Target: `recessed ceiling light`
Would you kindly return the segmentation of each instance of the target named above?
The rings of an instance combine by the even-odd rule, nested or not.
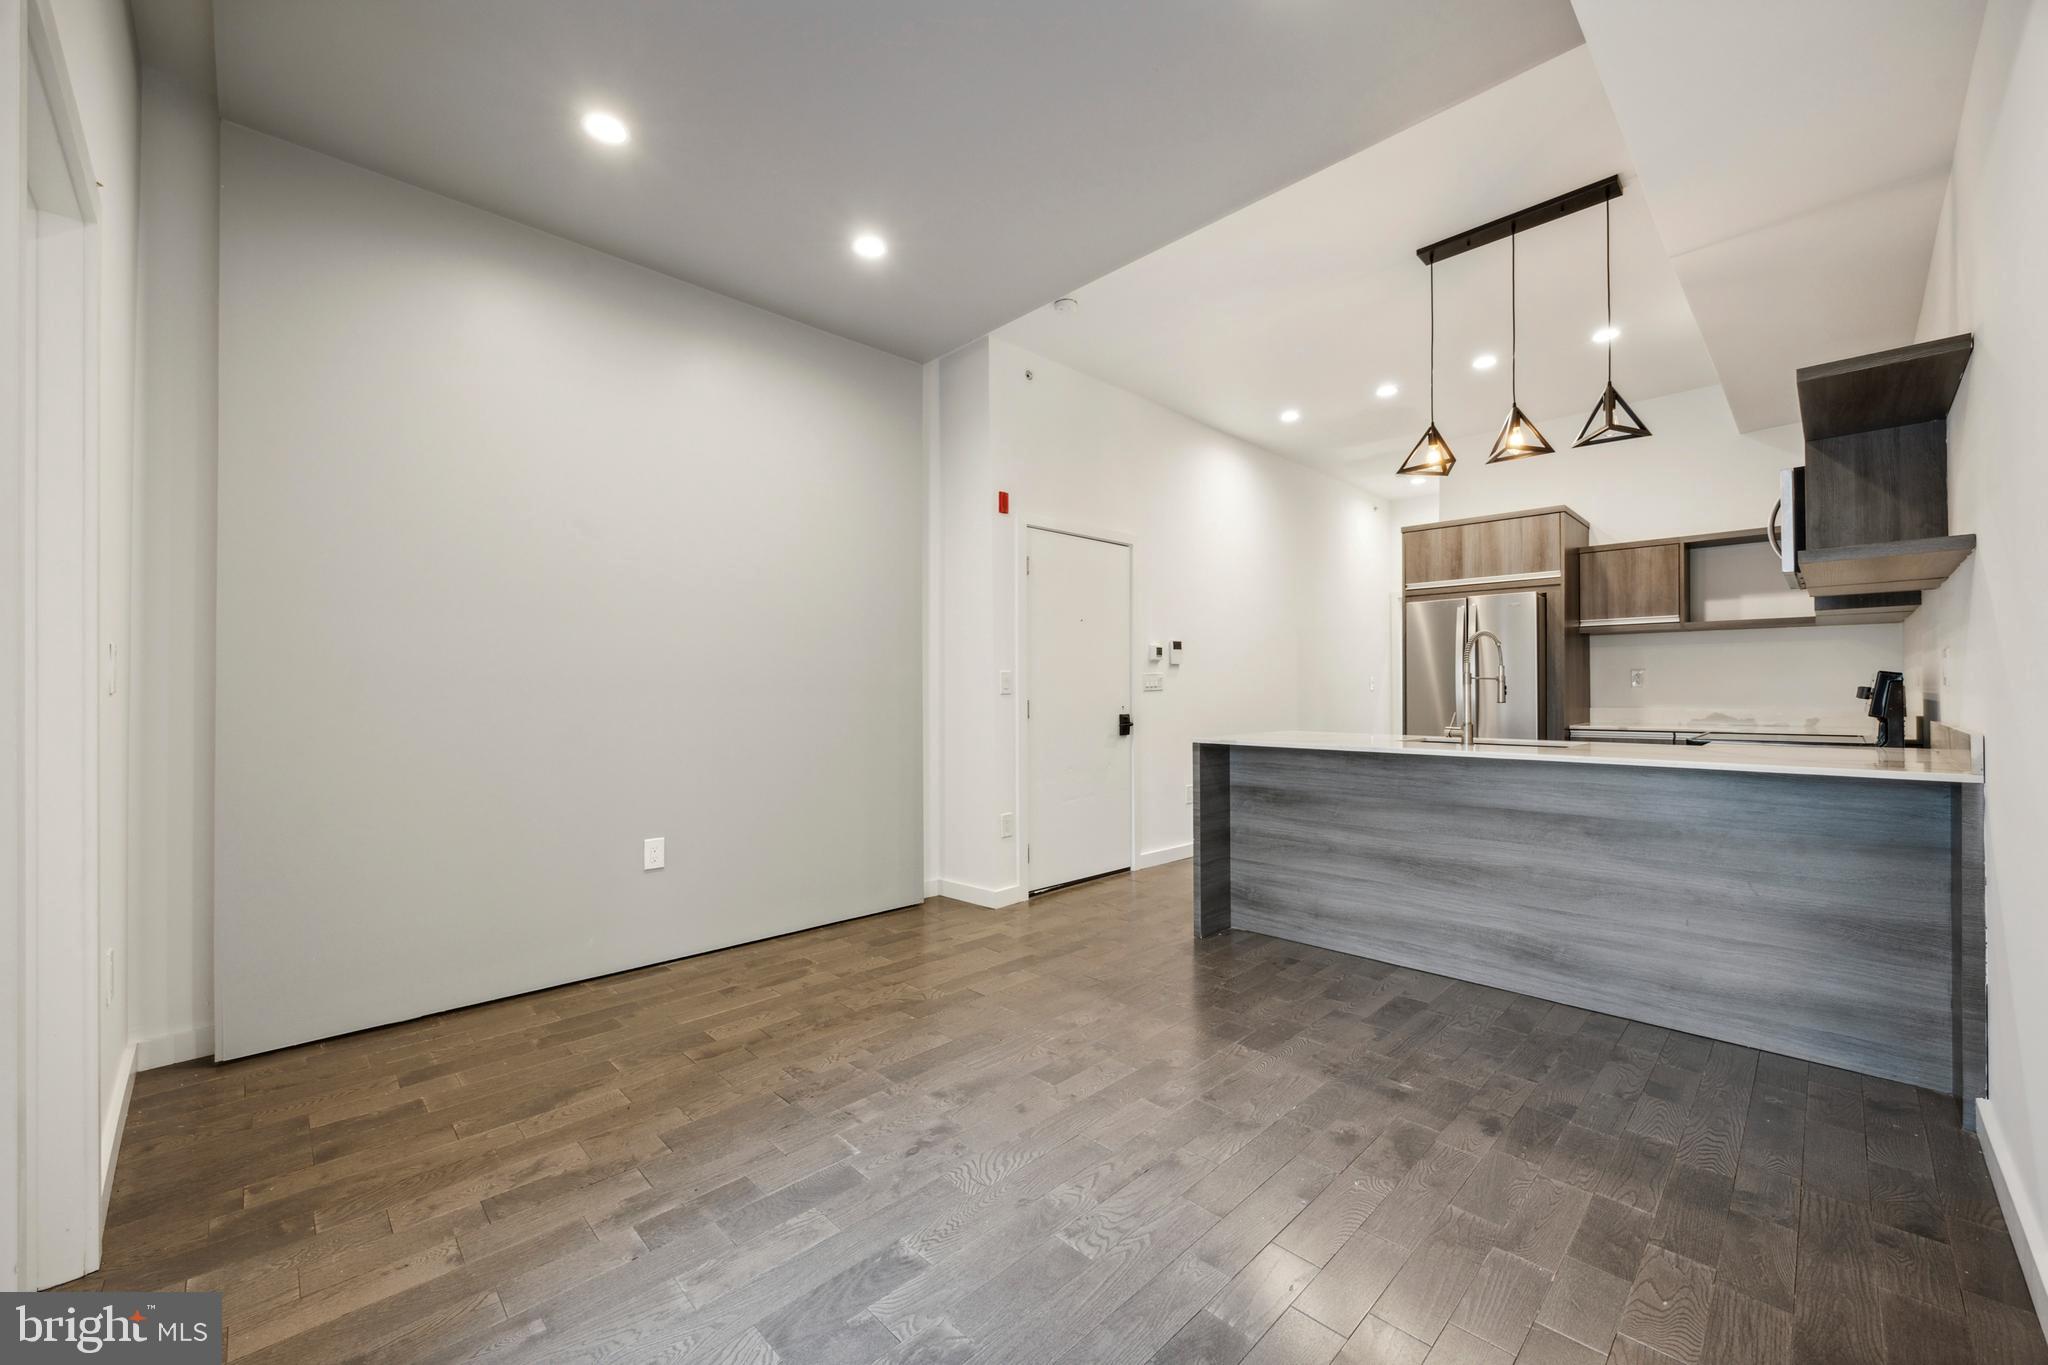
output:
[[[1397,395],[1399,391],[1398,385],[1390,380],[1378,385],[1375,391],[1376,396],[1383,399],[1391,398]]]
[[[630,140],[630,130],[623,120],[611,113],[594,109],[583,116],[581,126],[588,136],[601,143],[614,146],[621,145]]]
[[[870,232],[864,232],[854,237],[850,247],[856,255],[868,260],[878,260],[887,255],[889,249],[886,240],[877,234]]]
[[[1300,410],[1295,408],[1289,408],[1280,412],[1278,416],[1280,422],[1287,424],[1297,423],[1301,420],[1302,414]]]
[[[1592,333],[1591,339],[1594,343],[1603,345],[1611,343],[1619,337],[1620,333],[1618,328],[1611,326],[1603,326]]]
[[[1494,368],[1497,364],[1498,357],[1492,353],[1481,353],[1473,358],[1471,363],[1474,370],[1485,371]]]

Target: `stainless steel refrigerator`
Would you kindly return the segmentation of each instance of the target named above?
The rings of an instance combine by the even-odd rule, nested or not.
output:
[[[1489,680],[1505,662],[1506,700],[1502,702],[1500,684],[1489,681],[1478,686],[1477,735],[1486,738],[1538,739],[1545,711],[1544,622],[1548,594],[1538,592],[1515,592],[1411,601],[1406,607],[1404,658],[1404,734],[1438,736],[1458,732],[1463,720],[1465,643],[1479,630],[1491,631],[1501,642],[1501,657],[1497,659],[1492,642],[1481,638],[1473,652],[1474,665]]]

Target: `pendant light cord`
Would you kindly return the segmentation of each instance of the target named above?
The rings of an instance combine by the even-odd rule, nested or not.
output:
[[[1612,388],[1612,354],[1613,346],[1612,297],[1611,240],[1611,197],[1603,202],[1605,225],[1605,281],[1606,303],[1606,327],[1609,334],[1607,342],[1607,372],[1608,386]]]
[[[1435,340],[1434,281],[1434,256],[1432,256],[1429,265],[1429,411],[1430,426],[1434,428],[1434,374]]]
[[[1517,229],[1511,224],[1510,238],[1511,260],[1511,407],[1518,407],[1518,322]]]

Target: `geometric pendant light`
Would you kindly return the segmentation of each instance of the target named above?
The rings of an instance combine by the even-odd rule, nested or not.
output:
[[[1449,475],[1456,459],[1437,427],[1434,416],[1435,326],[1434,293],[1434,259],[1429,264],[1429,425],[1396,472],[1403,476],[1431,476],[1440,477]]]
[[[1616,335],[1613,325],[1611,263],[1611,199],[1606,202],[1606,310],[1607,384],[1574,443],[1574,448],[1613,443],[1650,436],[1651,432],[1613,385],[1613,346]]]
[[[1554,449],[1519,407],[1516,357],[1518,321],[1517,316],[1516,231],[1510,227],[1511,276],[1511,408],[1493,444],[1487,463],[1497,463],[1549,453]]]

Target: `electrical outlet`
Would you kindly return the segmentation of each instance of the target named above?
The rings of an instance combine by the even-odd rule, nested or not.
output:
[[[1188,784],[1185,788],[1184,803],[1192,806],[1194,799],[1194,788],[1193,784]]]
[[[102,992],[103,1007],[111,1008],[115,1001],[115,993],[117,978],[117,948],[110,947],[104,952]]]
[[[657,870],[665,868],[665,837],[655,837],[644,840],[643,857],[643,870]]]
[[[1642,668],[1635,668],[1630,670],[1630,687],[1637,689],[1644,687],[1646,676],[1646,670]]]
[[[1013,838],[1015,831],[1015,822],[1014,813],[1007,812],[1000,814],[999,821],[1000,837],[1006,839]]]
[[[1946,690],[1951,684],[1950,664],[1951,656],[1951,647],[1943,646],[1940,651],[1940,675],[1942,687]]]

